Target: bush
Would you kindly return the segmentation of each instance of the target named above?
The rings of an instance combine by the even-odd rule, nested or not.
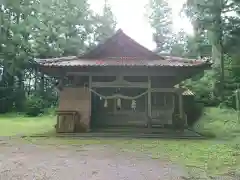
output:
[[[209,107],[218,106],[220,102],[219,103],[219,99],[214,95],[214,84],[215,80],[214,76],[214,72],[210,70],[211,71],[206,71],[204,76],[200,79],[196,80],[192,79],[185,81],[184,85],[188,88],[195,93],[195,98],[196,102],[204,104],[205,107]]]
[[[233,139],[238,136],[240,135],[240,125],[237,119],[237,113],[236,111],[231,109],[211,108],[206,108],[203,115],[202,116],[194,125],[194,130],[205,136],[210,137],[215,137],[223,139]]]
[[[57,108],[54,106],[50,108],[47,108],[44,113],[51,116],[55,116],[57,113],[56,112]]]
[[[28,98],[26,102],[26,114],[29,116],[37,116],[42,113],[44,112],[44,101],[41,97],[37,96],[32,96],[28,97]]]

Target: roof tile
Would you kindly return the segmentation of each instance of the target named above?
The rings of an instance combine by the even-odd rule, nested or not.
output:
[[[155,66],[180,66],[178,67],[185,66],[197,66],[201,65],[206,64],[206,61],[201,60],[187,59],[176,57],[167,56],[166,55],[165,60],[152,60],[142,59],[122,57],[113,57],[106,59],[93,59],[95,60],[87,59],[83,59],[79,58],[76,56],[70,56],[72,57],[67,57],[48,59],[40,60],[36,60],[36,62],[42,66],[61,67],[73,67],[80,66],[78,67],[93,66],[150,66],[148,67]]]

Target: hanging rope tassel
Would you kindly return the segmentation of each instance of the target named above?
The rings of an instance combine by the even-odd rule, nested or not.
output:
[[[131,107],[135,112],[136,109],[136,100],[132,100]]]
[[[119,99],[121,98],[117,99],[117,107],[120,108],[121,108],[121,99]]]
[[[105,100],[104,105],[105,108],[109,107],[108,106],[108,104],[107,100]]]

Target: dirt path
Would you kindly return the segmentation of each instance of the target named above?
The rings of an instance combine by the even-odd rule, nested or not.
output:
[[[165,162],[161,162],[148,158],[143,155],[141,156],[128,153],[119,152],[108,146],[88,146],[84,147],[68,146],[60,146],[56,147],[50,146],[40,146],[27,144],[13,143],[0,143],[0,179],[3,180],[76,180],[159,180],[157,179],[166,180],[172,180],[183,179],[180,177],[185,175],[184,171],[181,168]]]

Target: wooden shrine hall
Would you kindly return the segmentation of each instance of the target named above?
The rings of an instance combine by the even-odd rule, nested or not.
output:
[[[187,59],[167,56],[160,56],[142,46],[125,34],[122,30],[118,30],[114,35],[93,49],[80,56],[64,57],[49,59],[40,59],[36,60],[37,68],[46,75],[58,78],[59,102],[57,124],[56,126],[57,132],[87,132],[99,128],[110,127],[132,127],[151,128],[155,127],[164,128],[169,128],[176,127],[181,129],[187,127],[187,117],[183,107],[183,93],[185,89],[178,86],[181,82],[198,74],[203,73],[205,69],[209,68],[212,64],[207,61]]]

